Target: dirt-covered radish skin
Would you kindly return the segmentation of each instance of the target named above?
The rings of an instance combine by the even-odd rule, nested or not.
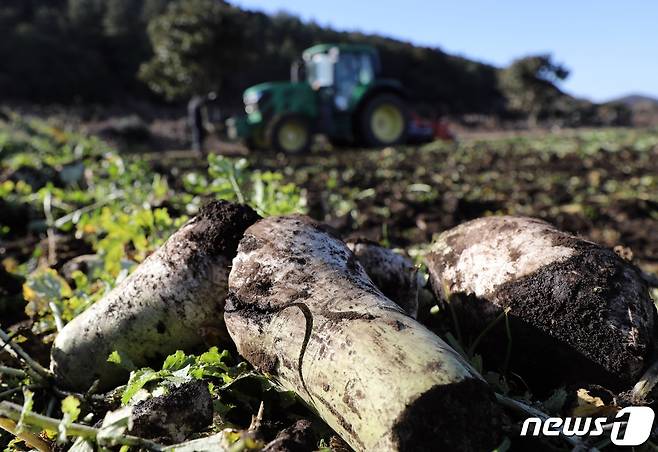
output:
[[[241,242],[229,278],[230,293],[225,308],[226,326],[240,353],[257,368],[272,375],[283,387],[294,391],[357,451],[383,450],[392,451],[443,450],[490,450],[497,445],[497,410],[491,391],[474,369],[443,341],[405,313],[375,286],[347,246],[322,225],[302,216],[269,217],[250,227]],[[464,429],[466,424],[477,428]]]
[[[478,334],[506,308],[510,308],[513,365],[535,384],[555,387],[561,380],[568,383],[588,381],[621,389],[630,387],[640,375],[652,350],[655,321],[655,310],[645,283],[636,267],[619,257],[611,250],[560,231],[544,221],[523,217],[498,216],[473,220],[443,233],[438,238],[426,258],[431,284],[437,296],[450,302],[465,333]],[[496,356],[503,360],[508,341],[503,321],[483,341],[485,355],[494,365]]]
[[[166,243],[146,259],[123,281],[109,293],[72,321],[58,334],[52,349],[51,369],[64,387],[82,391],[88,389],[96,379],[100,379],[101,389],[115,386],[125,380],[127,373],[118,365],[107,362],[108,355],[115,350],[128,357],[137,366],[142,366],[151,361],[157,362],[178,349],[188,349],[203,344],[204,333],[213,332],[228,339],[221,315],[228,289],[228,276],[230,264],[245,229],[260,218],[250,207],[217,200],[209,204],[168,239]]]
[[[195,432],[202,431],[213,423],[213,401],[206,382],[194,380],[171,389],[167,394],[150,398],[139,402],[134,407],[131,415],[132,425],[130,429],[131,434],[144,438],[154,439],[163,444],[179,443]]]
[[[346,241],[347,246],[354,254],[370,278],[385,295],[405,310],[412,318],[417,318],[418,312],[418,302],[419,292],[423,282],[417,270],[409,259],[389,249],[367,239],[351,239]]]

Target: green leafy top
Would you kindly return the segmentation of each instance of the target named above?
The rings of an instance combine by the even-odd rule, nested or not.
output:
[[[245,362],[241,362],[236,365],[231,365],[231,357],[228,351],[219,352],[217,347],[213,347],[201,355],[187,355],[180,350],[166,358],[160,370],[154,370],[150,368],[144,368],[133,371],[123,393],[122,402],[125,405],[135,401],[165,392],[172,386],[179,386],[194,379],[206,379],[219,382],[220,388],[225,388],[237,378],[247,373],[249,369]],[[108,360],[115,363],[119,357],[118,352],[113,352]]]

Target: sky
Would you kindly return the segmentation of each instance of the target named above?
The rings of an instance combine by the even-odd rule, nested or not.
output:
[[[503,67],[514,59],[528,54],[551,53],[555,60],[566,65],[571,71],[570,77],[560,86],[568,93],[595,101],[605,101],[629,94],[643,94],[658,97],[658,0],[555,0],[551,1],[527,0],[434,0],[381,0],[375,1],[341,0],[232,0],[234,4],[249,9],[273,13],[284,11],[304,19],[341,30],[354,30],[380,34],[422,45],[440,48],[444,51]]]

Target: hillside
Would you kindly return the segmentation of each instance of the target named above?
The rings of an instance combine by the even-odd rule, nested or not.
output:
[[[641,94],[631,94],[612,101],[625,106],[629,109],[631,116],[633,125],[640,127],[650,127],[658,125],[658,98]]]
[[[148,26],[174,2],[168,0],[127,2],[119,0],[100,2],[89,0],[11,0],[0,6],[0,26],[8,32],[0,46],[0,57],[6,69],[0,78],[0,91],[11,94],[15,99],[44,102],[109,102],[128,97],[153,98],[147,87],[137,76],[138,69],[154,55],[147,34]],[[242,10],[220,1],[224,6],[218,32],[221,41],[213,42],[210,51],[213,61],[208,61],[206,67],[215,63],[232,69],[221,76],[223,102],[234,103],[241,101],[241,91],[249,85],[267,80],[288,79],[291,62],[307,47],[322,41],[366,42],[377,46],[380,50],[386,75],[399,79],[410,88],[413,96],[430,104],[439,104],[449,112],[489,112],[500,106],[502,98],[496,86],[496,68],[491,66],[448,54],[436,48],[425,48],[385,37],[338,31],[302,21],[296,17],[283,14],[271,16],[258,12]],[[206,8],[202,1],[183,1],[187,10],[192,11]],[[225,64],[236,48],[242,64]],[[170,36],[172,46],[179,45]]]
[[[566,125],[604,124],[597,106],[583,103],[560,92],[556,85],[560,79],[542,78],[555,67],[549,55],[530,56],[516,61],[540,65],[516,67],[528,71],[501,83],[501,78],[511,74],[508,68],[499,68],[445,52],[438,48],[422,47],[383,36],[336,30],[286,14],[270,15],[238,8],[223,0],[107,0],[9,0],[0,5],[0,27],[6,31],[0,44],[0,60],[4,64],[0,77],[0,92],[8,93],[6,99],[20,102],[39,103],[134,105],[136,101],[162,105],[167,103],[181,105],[193,94],[218,91],[223,107],[241,109],[242,92],[247,86],[265,81],[288,79],[290,63],[306,48],[320,42],[342,42],[365,43],[376,46],[381,55],[384,76],[400,80],[407,89],[416,109],[425,116],[476,114],[522,121],[529,116]],[[516,102],[514,97],[537,99],[534,106]]]
[[[658,106],[658,98],[646,95],[640,94],[631,94],[615,99],[611,102],[615,102],[623,104],[629,107],[635,107],[642,104],[647,105],[652,104]]]

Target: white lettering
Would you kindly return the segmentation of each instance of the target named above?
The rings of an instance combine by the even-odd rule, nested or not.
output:
[[[604,431],[603,426],[606,422],[606,418],[596,418],[594,421],[595,428],[594,429],[590,434],[590,436],[598,436],[602,435]]]
[[[523,424],[521,432],[521,436],[526,436],[530,425],[535,422],[533,433],[532,431],[532,436],[538,436],[541,429],[542,423],[541,419],[536,417],[530,417],[525,420]]]
[[[560,433],[560,428],[559,428],[563,421],[561,418],[548,418],[544,423],[543,430],[542,428],[542,433],[547,436],[558,436]],[[554,427],[553,429],[552,424]]]
[[[566,418],[563,430],[563,433],[568,436],[576,435],[579,436],[585,435],[589,430],[591,423],[592,418],[582,418],[579,417],[575,418]],[[582,428],[580,427],[582,422]]]
[[[530,417],[524,420],[521,431],[521,436],[539,436],[540,432],[546,436],[557,436],[562,433],[566,436],[599,436],[603,434],[607,418],[601,417],[596,418],[586,417],[566,418],[550,417],[543,420],[538,417]],[[618,412],[612,425],[610,438],[613,445],[626,446],[637,446],[645,443],[648,439],[652,430],[655,413],[650,407],[625,407]],[[621,418],[628,414],[628,421],[624,422]],[[621,431],[625,425],[625,431]]]
[[[620,439],[620,430],[622,425],[622,421],[614,421],[611,434],[611,440],[614,445],[625,446],[635,446],[643,444],[649,437],[652,427],[655,415],[654,411],[649,407],[626,407],[619,411],[615,418],[618,419],[622,416],[628,413],[629,417],[625,433]]]

